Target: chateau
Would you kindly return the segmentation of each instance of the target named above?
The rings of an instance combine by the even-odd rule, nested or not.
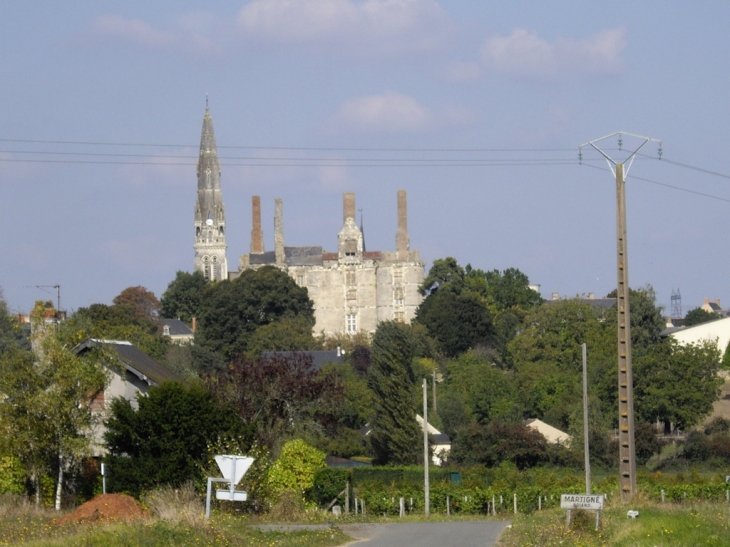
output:
[[[284,243],[283,220],[283,201],[275,199],[274,237],[275,249],[265,252],[261,224],[261,208],[259,195],[252,198],[252,224],[250,253],[240,257],[238,272],[226,272],[225,223],[220,185],[220,171],[210,115],[206,106],[198,167],[198,196],[195,214],[195,271],[202,271],[210,281],[237,277],[242,271],[269,265],[282,269],[299,285],[308,289],[309,297],[313,300],[316,321],[315,332],[338,333],[374,332],[379,321],[394,320],[410,322],[422,300],[418,288],[424,279],[425,266],[417,251],[411,251],[407,226],[406,191],[397,192],[397,212],[396,251],[366,251],[363,234],[355,220],[355,194],[345,192],[343,200],[343,226],[337,237],[337,252],[328,252],[321,246],[287,247]]]

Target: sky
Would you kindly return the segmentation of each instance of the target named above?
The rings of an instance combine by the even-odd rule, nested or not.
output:
[[[420,0],[85,1],[57,2],[28,0],[4,3],[0,31],[0,286],[11,311],[28,312],[36,299],[54,299],[60,284],[61,307],[70,311],[95,303],[108,303],[126,287],[142,285],[160,296],[177,271],[192,271],[197,156],[207,97],[217,140],[227,225],[228,261],[232,270],[250,246],[251,196],[260,195],[266,250],[273,249],[274,198],[283,198],[285,244],[320,245],[333,252],[342,223],[342,193],[355,191],[368,250],[395,250],[397,190],[407,190],[410,243],[426,263],[449,256],[483,270],[520,268],[544,296],[606,295],[616,287],[616,186],[609,164],[588,145],[579,162],[579,145],[621,132],[596,144],[615,161],[624,162],[646,140],[629,170],[626,187],[630,286],[652,286],[668,315],[673,291],[680,290],[684,313],[712,298],[730,307],[730,238],[721,234],[730,206],[729,3],[719,1],[569,2],[479,2]]]

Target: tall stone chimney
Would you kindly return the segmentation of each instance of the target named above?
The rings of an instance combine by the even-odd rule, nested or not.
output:
[[[253,224],[251,234],[251,248],[250,252],[253,254],[260,254],[264,252],[264,247],[263,234],[261,224],[261,213],[260,196],[252,196],[252,220]]]
[[[398,256],[398,260],[403,261],[408,260],[409,248],[410,247],[407,226],[407,213],[406,190],[399,190],[397,196],[398,228],[396,236],[396,248]]]
[[[275,240],[275,257],[277,265],[284,265],[285,263],[284,241],[283,224],[283,202],[281,198],[275,198],[275,232],[274,236]]]
[[[355,194],[351,192],[343,193],[343,224],[350,218],[355,219]]]

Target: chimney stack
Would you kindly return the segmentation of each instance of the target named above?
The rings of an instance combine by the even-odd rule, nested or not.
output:
[[[409,238],[407,228],[407,213],[406,190],[399,190],[397,196],[398,224],[398,228],[396,236],[396,248],[398,256],[398,260],[403,261],[408,260],[409,246]]]
[[[347,220],[349,218],[355,219],[355,194],[351,192],[348,192],[343,194],[343,225]]]
[[[261,226],[261,213],[260,196],[252,196],[252,216],[253,224],[251,234],[251,248],[250,252],[253,254],[260,254],[264,252],[263,232]]]
[[[284,240],[283,225],[283,203],[281,198],[275,198],[275,254],[276,264],[281,265],[285,264]]]

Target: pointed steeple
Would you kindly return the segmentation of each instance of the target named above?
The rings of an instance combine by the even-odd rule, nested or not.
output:
[[[208,279],[215,280],[228,279],[226,252],[227,247],[225,237],[225,218],[220,181],[220,166],[218,158],[212,119],[210,114],[206,96],[206,106],[201,135],[199,158],[197,169],[197,197],[194,222],[195,226],[195,270],[203,272]]]

